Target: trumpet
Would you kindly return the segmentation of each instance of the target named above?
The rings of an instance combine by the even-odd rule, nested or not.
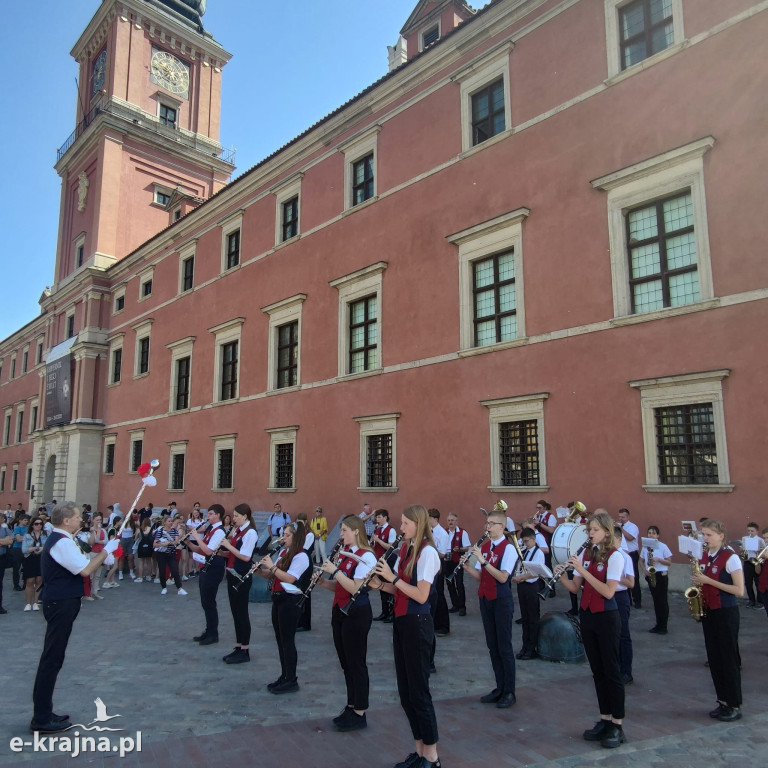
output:
[[[341,609],[342,613],[348,615],[349,611],[360,596],[367,587],[371,580],[377,575],[375,565],[362,580],[359,586],[353,594],[352,593],[349,600]],[[386,561],[389,556],[398,548],[403,538],[403,534],[399,534],[395,540],[377,561],[377,565]]]
[[[318,567],[314,572],[307,587],[298,602],[299,607],[303,606],[304,602],[310,597],[311,593],[319,581],[322,577],[323,573],[322,569]],[[328,558],[332,563],[337,564],[341,548],[343,544],[342,536],[338,540],[334,545],[329,554]]]
[[[687,601],[689,610],[693,619],[698,622],[701,621],[706,612],[706,606],[701,588],[696,586],[692,586],[685,590],[684,595]],[[700,573],[703,571],[698,561],[692,555],[688,555],[692,570],[693,575]]]
[[[558,565],[555,569],[551,578],[544,582],[544,588],[538,593],[539,599],[546,600],[552,588],[556,584],[560,577],[569,568],[565,565]],[[583,552],[591,543],[588,538],[576,551],[573,556],[580,557]]]
[[[452,583],[456,577],[456,575],[463,567],[472,555],[471,548],[463,554],[457,563],[456,567],[450,575],[445,578],[446,582]],[[487,530],[480,539],[476,542],[475,547],[480,547],[489,536],[489,532]]]
[[[754,566],[762,566],[763,562],[768,558],[768,544],[763,550],[758,553],[756,557],[750,558],[748,562],[750,562]]]

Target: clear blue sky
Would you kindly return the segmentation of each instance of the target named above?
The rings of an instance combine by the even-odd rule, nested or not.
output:
[[[203,24],[233,57],[223,71],[222,145],[237,147],[237,176],[388,72],[386,46],[393,44],[418,0],[209,0]],[[57,149],[74,129],[77,66],[68,53],[98,7],[101,0],[37,0],[22,2],[6,0],[2,5],[4,30],[0,58],[7,81],[3,172],[5,192],[0,209],[0,268],[3,288],[0,339],[4,339],[39,314],[38,300],[44,288],[53,282],[60,195],[59,177],[53,168]]]

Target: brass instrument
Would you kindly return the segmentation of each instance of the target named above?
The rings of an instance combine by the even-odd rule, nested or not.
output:
[[[587,507],[581,501],[577,501],[573,503],[573,507],[569,513],[563,521],[563,522],[568,523],[574,523],[581,518],[583,514],[587,513]]]
[[[698,622],[701,621],[706,612],[706,608],[701,588],[696,586],[692,586],[685,590],[684,595],[687,601],[689,610],[693,619]],[[692,570],[693,575],[701,573],[702,569],[698,561],[692,555],[688,555]]]
[[[340,610],[346,615],[374,577],[378,575],[376,572],[376,566],[374,566],[362,580],[355,592],[351,594],[350,599]],[[386,561],[391,554],[399,547],[404,535],[400,533],[395,540],[381,556],[375,565]]]
[[[324,573],[322,568],[318,567],[314,572],[307,587],[306,591],[303,592],[301,597],[298,602],[298,606],[301,607],[307,598],[308,599],[312,592]],[[338,540],[329,553],[328,559],[335,565],[338,563],[338,557],[343,544],[343,540],[341,535]]]
[[[539,599],[546,600],[550,592],[561,576],[569,568],[565,565],[558,565],[555,569],[551,578],[544,582],[544,588],[538,593]],[[580,557],[583,552],[591,543],[588,538],[576,551],[573,556]]]
[[[656,588],[656,576],[657,570],[653,564],[652,566],[653,556],[651,548],[647,548],[647,552],[648,566],[647,570],[649,586],[652,588]]]
[[[508,506],[505,501],[500,499],[495,503],[492,511],[497,512],[505,512],[508,510]]]
[[[463,554],[457,563],[455,568],[451,574],[446,577],[445,581],[451,583],[453,582],[458,572],[460,572],[463,567],[472,555],[471,548]],[[476,542],[475,547],[480,547],[489,536],[489,533],[486,531],[480,539]]]
[[[762,565],[768,557],[768,544],[763,550],[759,552],[757,556],[749,559],[749,561],[753,566],[757,567]]]

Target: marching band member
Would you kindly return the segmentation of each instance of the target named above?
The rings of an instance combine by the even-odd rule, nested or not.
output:
[[[448,532],[450,539],[450,548],[449,553],[443,561],[443,575],[447,584],[452,606],[448,613],[456,613],[460,616],[466,616],[466,600],[464,582],[464,572],[463,568],[457,571],[456,567],[463,553],[471,547],[471,542],[466,531],[458,526],[458,514],[450,513],[447,518]],[[453,579],[448,581],[453,573]]]
[[[641,609],[641,592],[639,580],[639,529],[637,525],[630,521],[630,512],[625,508],[621,508],[618,513],[618,524],[622,531],[621,548],[627,553],[633,562],[635,586],[632,588],[631,593],[635,608]]]
[[[759,592],[762,596],[763,603],[767,616],[768,614],[768,566],[766,563],[767,558],[764,557],[763,562],[759,563],[755,566],[756,572],[759,576],[758,587]],[[762,533],[763,545],[768,547],[768,528],[763,528]]]
[[[415,742],[415,750],[394,768],[441,768],[437,752],[438,732],[434,708],[429,688],[430,657],[434,638],[433,622],[429,606],[429,596],[440,567],[440,559],[432,538],[427,510],[422,505],[412,505],[403,510],[400,528],[405,540],[400,548],[394,570],[385,562],[379,561],[376,566],[377,577],[369,585],[394,594],[393,648],[399,697]]]
[[[345,679],[347,695],[346,704],[340,715],[332,720],[336,729],[344,732],[367,728],[366,713],[369,702],[369,678],[366,660],[367,652],[367,638],[372,622],[372,613],[368,591],[361,592],[346,616],[342,609],[361,585],[362,581],[376,565],[376,558],[368,543],[363,521],[355,515],[347,515],[341,522],[340,530],[344,545],[337,565],[329,560],[323,561],[322,570],[331,576],[331,580],[322,579],[318,583],[324,588],[334,592],[332,611],[332,628],[334,644]],[[347,556],[356,554],[360,559]]]
[[[394,526],[390,525],[388,509],[376,509],[375,514],[376,525],[371,540],[374,555],[377,561],[395,540],[397,536]],[[384,591],[380,591],[381,603],[381,613],[372,621],[382,621],[386,623],[392,623],[393,596]],[[397,555],[393,553],[389,565],[393,565]]]
[[[598,509],[588,520],[588,533],[591,547],[587,548],[580,557],[572,556],[567,562],[574,570],[574,577],[571,582],[561,572],[560,583],[570,592],[576,594],[583,585],[580,607],[580,621],[583,645],[592,671],[601,716],[593,728],[585,731],[583,736],[586,741],[600,741],[603,747],[615,748],[625,741],[622,724],[625,713],[624,704],[624,690],[619,661],[621,622],[615,597],[616,589],[624,571],[625,560],[615,546],[613,535],[614,522],[604,509]]]
[[[621,620],[620,651],[620,666],[623,682],[625,686],[633,683],[632,669],[633,655],[633,648],[629,625],[629,620],[631,608],[630,591],[634,585],[634,565],[630,556],[621,548],[620,553],[624,559],[624,570],[617,586],[615,596]],[[622,528],[614,525],[614,541],[620,541],[622,534]]]
[[[701,572],[692,576],[693,585],[701,588],[705,611],[701,621],[710,671],[716,691],[718,707],[710,713],[711,717],[728,722],[740,719],[742,715],[740,708],[742,703],[740,660],[738,641],[740,615],[736,599],[744,595],[744,577],[741,558],[729,547],[724,544],[726,533],[725,525],[719,521],[708,519],[700,525],[705,544],[705,551],[700,563]]]
[[[667,634],[667,629],[669,613],[668,594],[668,573],[672,560],[672,552],[666,544],[659,542],[660,548],[653,550],[644,547],[641,556],[646,580],[649,584],[649,588],[654,605],[656,625],[648,631],[655,634]],[[648,538],[659,539],[660,531],[656,525],[650,525],[646,534]],[[651,580],[647,570],[652,566],[656,569],[654,578],[655,584],[651,586]]]
[[[303,548],[309,559],[311,566],[313,559],[315,536],[310,527],[306,514],[302,512],[296,515],[296,520],[301,523],[306,535]],[[311,596],[303,600],[301,615],[300,613],[296,632],[311,631]]]
[[[296,671],[297,657],[295,642],[296,629],[301,610],[298,604],[303,591],[306,590],[311,572],[309,559],[303,548],[305,537],[304,525],[298,522],[284,525],[282,535],[284,546],[279,553],[275,563],[268,554],[261,560],[263,570],[256,571],[261,577],[270,579],[270,588],[272,595],[272,623],[278,648],[281,667],[281,676],[267,687],[272,694],[283,694],[299,690]]]
[[[759,530],[759,525],[754,522],[750,522],[747,526],[747,533],[742,542],[744,549],[743,566],[746,590],[748,602],[747,607],[753,609],[758,607],[755,593],[755,587],[758,586],[758,597],[760,596],[760,592],[758,584],[758,577],[751,559],[757,556],[758,552],[761,548],[762,540],[758,534]]]
[[[202,538],[197,529],[193,529],[187,543],[193,554],[193,559],[202,565],[208,560],[208,565],[204,573],[201,569],[199,587],[201,604],[204,611],[206,623],[204,631],[192,639],[202,645],[218,643],[218,613],[216,601],[217,592],[225,571],[225,557],[215,555],[225,535],[221,522],[224,512],[223,505],[213,504],[208,508],[207,517],[209,525]]]
[[[539,577],[532,577],[523,570],[519,575],[513,577],[512,581],[516,584],[522,619],[522,647],[516,658],[522,660],[528,660],[536,657],[536,653],[540,612],[538,591]],[[545,565],[544,554],[536,543],[536,531],[530,528],[524,528],[521,534],[524,556],[523,569],[526,561]]]
[[[557,517],[551,511],[551,505],[545,500],[539,500],[536,505],[536,512],[534,517],[536,530],[545,537],[547,549],[545,552],[545,563],[548,568],[552,568],[551,552],[549,550],[553,533],[558,524]],[[551,598],[555,596],[554,586],[550,591]]]
[[[467,562],[464,567],[473,579],[479,581],[479,601],[486,641],[495,677],[495,688],[479,700],[483,703],[495,703],[497,708],[508,708],[516,702],[515,691],[515,661],[512,643],[512,629],[514,610],[514,600],[511,589],[511,575],[516,569],[518,557],[514,547],[505,538],[506,517],[503,511],[493,511],[488,514],[486,523],[489,539],[480,547],[474,546],[470,549],[477,561],[474,568]]]
[[[435,636],[440,637],[447,636],[450,632],[450,617],[445,596],[445,580],[441,569],[435,580],[435,594],[430,598],[435,600],[432,608]],[[441,560],[450,553],[450,538],[446,531],[440,524],[440,511],[435,508],[428,509],[429,523],[431,527],[432,537]],[[434,651],[433,649],[431,669],[434,672]]]
[[[236,644],[232,652],[221,659],[228,664],[246,663],[250,661],[249,648],[251,629],[248,607],[251,580],[250,576],[242,583],[227,571],[227,591],[234,624]],[[242,577],[249,572],[251,561],[258,539],[258,534],[254,525],[250,506],[244,502],[236,506],[232,514],[234,523],[237,528],[231,539],[222,539],[221,546],[228,551],[226,567],[234,570]]]

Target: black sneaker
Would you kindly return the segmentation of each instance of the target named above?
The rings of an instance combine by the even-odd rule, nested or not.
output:
[[[227,662],[227,661],[230,657],[234,657],[240,649],[239,646],[237,646],[233,648],[232,652],[222,657],[222,661]]]
[[[366,713],[359,715],[355,713],[353,709],[348,709],[350,713],[345,720],[340,723],[336,724],[336,729],[341,732],[346,732],[364,729],[367,727]]]
[[[602,747],[611,749],[619,747],[626,739],[622,726],[609,722],[603,736],[600,741]]]
[[[739,708],[725,707],[721,713],[717,717],[718,720],[726,722],[731,722],[742,718],[742,714]]]
[[[583,739],[587,741],[597,741],[601,740],[608,726],[611,724],[609,720],[600,719],[596,723],[594,727],[583,732]]]
[[[713,710],[709,712],[709,716],[714,719],[717,719],[721,713],[728,709],[728,707],[722,703],[718,702],[717,707]]]
[[[463,617],[467,615],[466,608],[460,608],[458,614],[461,617]]]
[[[230,664],[250,663],[250,657],[248,649],[237,648],[235,652],[234,652],[224,659],[225,663]]]
[[[419,755],[415,752],[409,754],[404,760],[395,764],[394,768],[414,768],[421,759]]]
[[[3,615],[8,613],[7,609],[3,608],[5,607],[0,606],[0,615]]]
[[[299,690],[299,685],[296,680],[290,681],[284,681],[273,687],[269,689],[271,693],[277,695],[295,692]]]
[[[332,722],[335,725],[337,725],[344,721],[348,718],[350,712],[353,712],[353,708],[349,706],[345,706],[345,707],[337,717],[333,718]]]
[[[271,691],[271,690],[279,685],[284,682],[284,677],[283,679],[282,674],[278,679],[271,683],[267,684],[267,688]]]

